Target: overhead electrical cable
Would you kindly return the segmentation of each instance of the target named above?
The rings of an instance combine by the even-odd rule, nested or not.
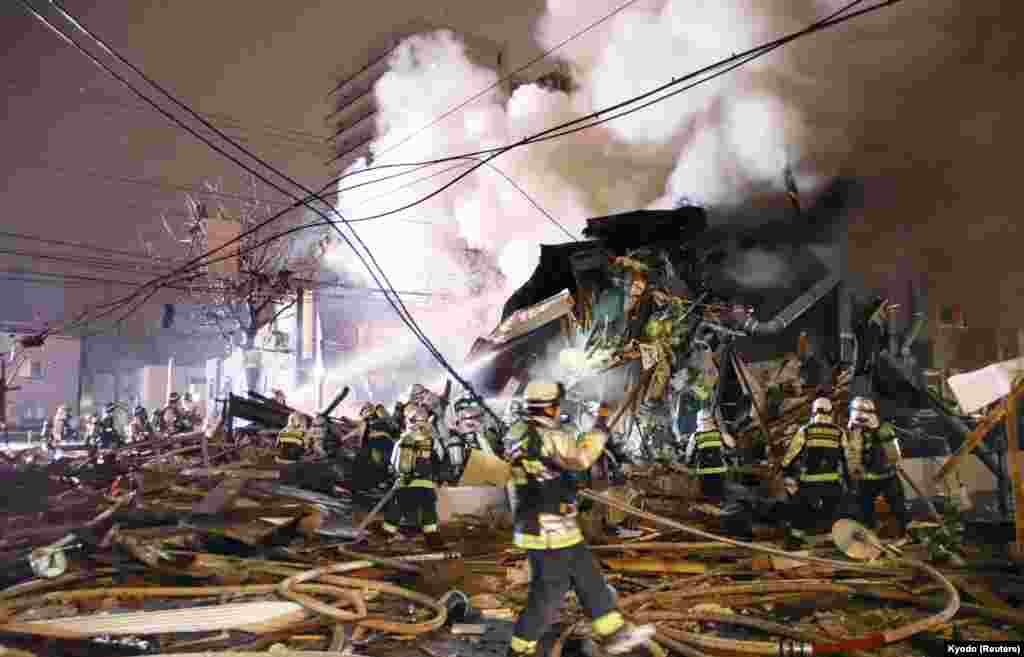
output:
[[[95,245],[41,237],[19,233],[4,231],[0,231],[0,237],[6,237],[14,239],[38,242],[39,243],[64,246],[103,253],[149,260],[158,259],[146,253],[115,249]]]
[[[298,147],[309,147],[321,151],[329,147],[324,144],[325,139],[324,135],[298,129],[280,127],[265,123],[248,124],[228,114],[212,112],[202,112],[211,121],[226,124],[227,128],[249,134],[261,134],[284,143],[291,143]],[[144,104],[128,102],[91,90],[91,95],[83,89],[81,93],[75,95],[77,99],[99,106],[118,107],[137,112],[141,110],[149,113],[150,109]],[[16,84],[14,80],[9,80],[6,86],[9,96],[20,91],[30,93],[35,91]]]
[[[369,259],[373,264],[372,268],[345,234],[332,221],[331,225],[356,254],[366,267],[375,282],[391,292],[386,297],[402,320],[454,379],[473,395],[477,396],[470,385],[454,369],[420,329],[383,271],[366,245],[362,241],[354,229],[349,228]],[[179,100],[113,49],[72,15],[57,0],[50,0],[50,4],[56,7],[60,13],[80,31],[85,33],[106,52],[130,68],[166,97],[216,133],[224,140],[268,169],[310,195],[316,194],[232,140],[188,106]],[[20,0],[30,11],[78,49],[169,118],[176,121],[192,134],[266,183],[286,194],[291,194],[193,130],[136,89],[122,76],[118,74],[45,18],[24,0]],[[308,208],[326,219],[319,207],[301,199]],[[345,219],[335,208],[330,207],[344,223]],[[373,267],[379,271],[379,278]]]
[[[682,90],[687,90],[712,79],[805,35],[832,27],[867,13],[876,11],[894,4],[902,0],[887,0],[855,12],[847,14],[853,7],[862,4],[864,0],[855,0],[824,19],[806,28],[725,59],[675,80],[652,91],[584,116],[553,127],[509,145],[460,155],[455,155],[418,162],[377,165],[338,176],[337,181],[363,173],[385,168],[399,167],[412,169],[397,175],[404,175],[426,167],[480,155],[499,154],[516,147],[538,143],[584,130],[641,110],[669,96],[656,97],[640,107],[629,109],[609,117],[599,118],[603,114],[629,105],[639,99],[648,98],[664,88],[674,86],[729,64],[726,69],[685,86]],[[299,225],[271,236],[249,247],[256,248],[265,243],[283,238],[303,230],[330,225],[333,221],[327,220]],[[377,219],[406,210],[409,207],[402,207],[377,216],[348,220],[348,223]],[[422,203],[444,191],[459,180],[454,180],[417,202]],[[209,262],[216,262],[234,257],[228,254]],[[600,119],[580,126],[576,124],[595,118]],[[471,170],[458,178],[465,177]]]
[[[511,80],[534,65],[546,59],[564,46],[604,23],[638,2],[640,0],[629,0],[610,12],[564,39],[560,42],[496,81],[489,86],[441,114],[419,129],[394,144],[387,147],[375,156],[380,157],[396,149],[426,131],[435,126],[443,120],[494,89],[503,83]],[[339,158],[328,160],[328,164]]]
[[[677,80],[661,88],[655,90],[630,101],[613,106],[600,111],[593,114],[588,117],[583,117],[559,126],[552,128],[530,138],[525,139],[510,145],[496,149],[490,149],[473,154],[486,154],[492,152],[501,153],[520,145],[524,145],[535,142],[540,140],[540,138],[552,133],[556,133],[557,131],[565,128],[585,121],[589,118],[599,117],[604,114],[615,109],[620,108],[638,100],[655,94],[662,89],[678,84],[681,80]],[[760,52],[773,45],[780,45],[809,32],[827,27],[842,21],[836,20],[817,24],[811,28],[799,32],[766,45],[751,50],[743,54],[748,55]],[[861,11],[851,16],[845,17],[842,20],[844,21],[869,11],[874,11],[888,5],[895,4],[898,0],[889,0],[888,2],[884,2]],[[687,76],[684,80],[689,79],[706,71],[722,65],[721,64],[740,60],[743,55],[738,55],[717,64]],[[451,158],[441,158],[421,164],[431,164],[453,159],[461,156],[454,156]],[[79,45],[71,40],[65,34],[58,32],[59,35],[73,45],[81,50]],[[411,164],[407,164],[401,165],[383,165],[373,168],[382,168],[385,166],[404,166],[406,167],[415,166],[415,163]],[[320,222],[312,225],[321,225],[329,224],[337,228],[330,219],[325,222]],[[54,26],[30,9],[39,18],[50,25],[51,29],[55,29]],[[267,224],[265,223],[248,232],[250,233]],[[216,251],[225,248],[230,244],[226,244],[219,248],[213,251]],[[299,229],[312,227],[311,224],[303,227],[299,227]],[[321,189],[325,189],[331,184],[329,183]],[[292,231],[286,231],[286,233],[296,232],[294,228]],[[317,195],[311,195],[316,198],[321,198]],[[235,241],[242,239],[240,235]],[[305,203],[298,203],[295,207],[300,204],[307,204]],[[230,255],[226,257],[234,257],[234,255]],[[90,56],[92,53],[85,53]],[[303,199],[304,202],[310,199]],[[587,128],[592,126],[583,126]],[[207,256],[212,254],[211,251]],[[323,214],[319,212],[317,213],[322,215]]]

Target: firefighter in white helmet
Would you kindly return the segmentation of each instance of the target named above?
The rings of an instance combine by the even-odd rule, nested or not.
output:
[[[735,441],[731,436],[720,429],[713,413],[710,409],[702,409],[698,412],[696,431],[691,434],[687,442],[685,454],[685,464],[695,472],[700,482],[702,495],[713,500],[720,500],[724,495],[725,485],[731,453],[735,446]]]
[[[904,490],[897,471],[901,457],[900,447],[894,427],[888,423],[880,423],[874,402],[866,397],[857,397],[851,400],[848,429],[850,436],[851,452],[859,450],[859,454],[849,454],[848,460],[859,462],[861,467],[855,470],[855,475],[859,475],[858,497],[863,521],[870,528],[877,527],[877,515],[875,505],[877,497],[882,496],[898,520],[900,533],[905,532],[909,520]]]
[[[568,473],[586,471],[601,457],[608,437],[608,409],[602,405],[593,430],[581,435],[573,425],[562,425],[560,413],[563,390],[561,384],[534,382],[528,385],[524,395],[526,413],[509,430],[505,438],[505,457],[511,463],[512,479],[516,487],[515,544],[527,551],[531,573],[528,601],[514,628],[508,655],[517,656],[535,655],[542,635],[571,587],[575,589],[579,602],[592,619],[593,630],[605,653],[614,655],[633,654],[647,646],[654,652],[661,648],[650,642],[653,626],[635,627],[624,620],[578,525],[575,481]]]
[[[834,422],[832,401],[826,396],[820,394],[812,404],[810,422],[799,429],[793,437],[781,463],[787,490],[792,496],[787,519],[792,538],[800,539],[804,530],[831,527],[842,503],[848,476],[846,463],[847,433]]]
[[[443,462],[439,453],[432,426],[432,415],[427,407],[411,402],[404,407],[406,430],[395,447],[391,459],[391,463],[398,476],[399,488],[386,511],[381,528],[395,539],[400,538],[399,528],[403,520],[409,520],[422,531],[429,547],[440,547],[442,543],[438,534],[439,528],[436,487],[443,477]]]

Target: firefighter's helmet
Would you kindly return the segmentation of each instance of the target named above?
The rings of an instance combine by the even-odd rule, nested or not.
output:
[[[178,403],[181,399],[179,392],[171,392],[168,397],[168,403],[173,404]]]
[[[419,402],[426,397],[428,391],[424,385],[416,383],[412,386],[410,392],[409,397],[410,401],[415,402]]]
[[[812,415],[817,416],[822,415],[831,417],[833,413],[833,406],[831,400],[826,397],[819,397],[812,403]]]
[[[547,407],[559,405],[563,395],[563,389],[561,384],[539,381],[529,383],[524,393],[524,399],[525,405],[529,408]]]
[[[864,397],[855,397],[850,404],[850,411],[849,426],[852,428],[860,428],[864,427],[875,429],[879,428],[879,421],[875,405],[871,399]]]
[[[133,416],[138,419],[145,420],[147,416],[146,410],[142,405],[137,405],[133,411]]]
[[[404,415],[407,425],[413,426],[429,421],[430,416],[430,412],[425,406],[418,404],[407,404],[404,409]]]
[[[874,402],[870,398],[864,397],[856,397],[851,400],[850,407],[851,412],[856,411],[864,412],[873,414],[877,412]]]
[[[709,409],[702,409],[698,412],[696,422],[698,431],[709,431],[717,428],[717,421],[713,412]]]
[[[305,417],[300,413],[296,412],[289,415],[287,424],[287,428],[291,430],[301,430],[305,428]]]
[[[479,408],[479,403],[474,397],[463,397],[455,402],[454,407],[454,411],[457,413],[473,408]]]

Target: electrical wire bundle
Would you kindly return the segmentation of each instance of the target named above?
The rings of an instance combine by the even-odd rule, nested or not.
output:
[[[500,147],[418,162],[380,165],[338,176],[314,191],[273,166],[221,130],[134,65],[72,14],[57,0],[48,0],[48,4],[96,48],[129,69],[163,97],[232,147],[283,182],[277,182],[199,132],[150,97],[42,13],[28,0],[18,0],[29,13],[160,114],[265,184],[293,200],[291,204],[224,244],[192,259],[180,266],[141,285],[133,293],[85,312],[71,322],[62,324],[64,329],[103,319],[127,308],[117,321],[121,322],[140,308],[162,288],[186,283],[197,278],[196,271],[214,263],[241,256],[241,249],[216,258],[211,257],[275,221],[292,210],[304,206],[323,219],[282,231],[248,246],[246,252],[300,231],[321,226],[330,226],[356,255],[401,320],[445,370],[475,398],[479,397],[468,382],[459,375],[422,330],[368,247],[352,224],[379,219],[408,210],[439,195],[481,167],[513,149],[567,136],[634,113],[718,77],[807,35],[830,28],[862,15],[896,4],[899,0],[884,0],[865,8],[853,11],[864,0],[855,0],[827,17],[807,27],[684,75],[647,92]],[[346,219],[325,197],[325,191],[349,177],[384,168],[405,168],[396,177],[441,164],[472,161],[454,178],[430,193],[399,208],[359,219]],[[586,28],[584,32],[629,6],[630,2]],[[421,130],[427,129],[458,108],[457,106]],[[43,332],[38,338],[42,339],[56,331],[56,326]],[[572,237],[570,233],[549,215],[549,219]],[[414,134],[393,147],[411,139]]]

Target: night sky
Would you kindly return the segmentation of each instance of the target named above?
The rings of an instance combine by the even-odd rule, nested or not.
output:
[[[800,102],[842,129],[843,171],[867,181],[869,206],[850,228],[852,265],[875,284],[896,281],[917,269],[928,269],[938,301],[960,302],[973,325],[1024,326],[1019,202],[1021,90],[1015,79],[1024,62],[1019,26],[1024,24],[1024,5],[1008,1],[907,0],[896,7],[793,48],[792,56],[814,58],[810,66],[828,66],[828,83],[799,90]],[[316,188],[326,181],[328,93],[337,77],[363,66],[367,48],[390,30],[417,18],[507,44],[506,59],[513,67],[537,54],[529,31],[543,1],[452,0],[444,3],[377,2],[255,2],[240,0],[68,0],[66,5],[149,74],[289,174]],[[182,187],[195,187],[204,179],[219,180],[228,194],[246,189],[238,169],[158,116],[11,1],[0,4],[0,83],[5,86],[0,124],[1,230],[136,251],[148,240],[163,254],[175,252],[161,225],[160,212],[177,228],[184,210]],[[0,254],[4,271],[16,265],[38,271],[69,271],[127,281],[141,281],[146,271],[105,271]],[[50,246],[0,237],[0,249],[55,253]],[[70,296],[77,304],[125,289],[93,287]]]

